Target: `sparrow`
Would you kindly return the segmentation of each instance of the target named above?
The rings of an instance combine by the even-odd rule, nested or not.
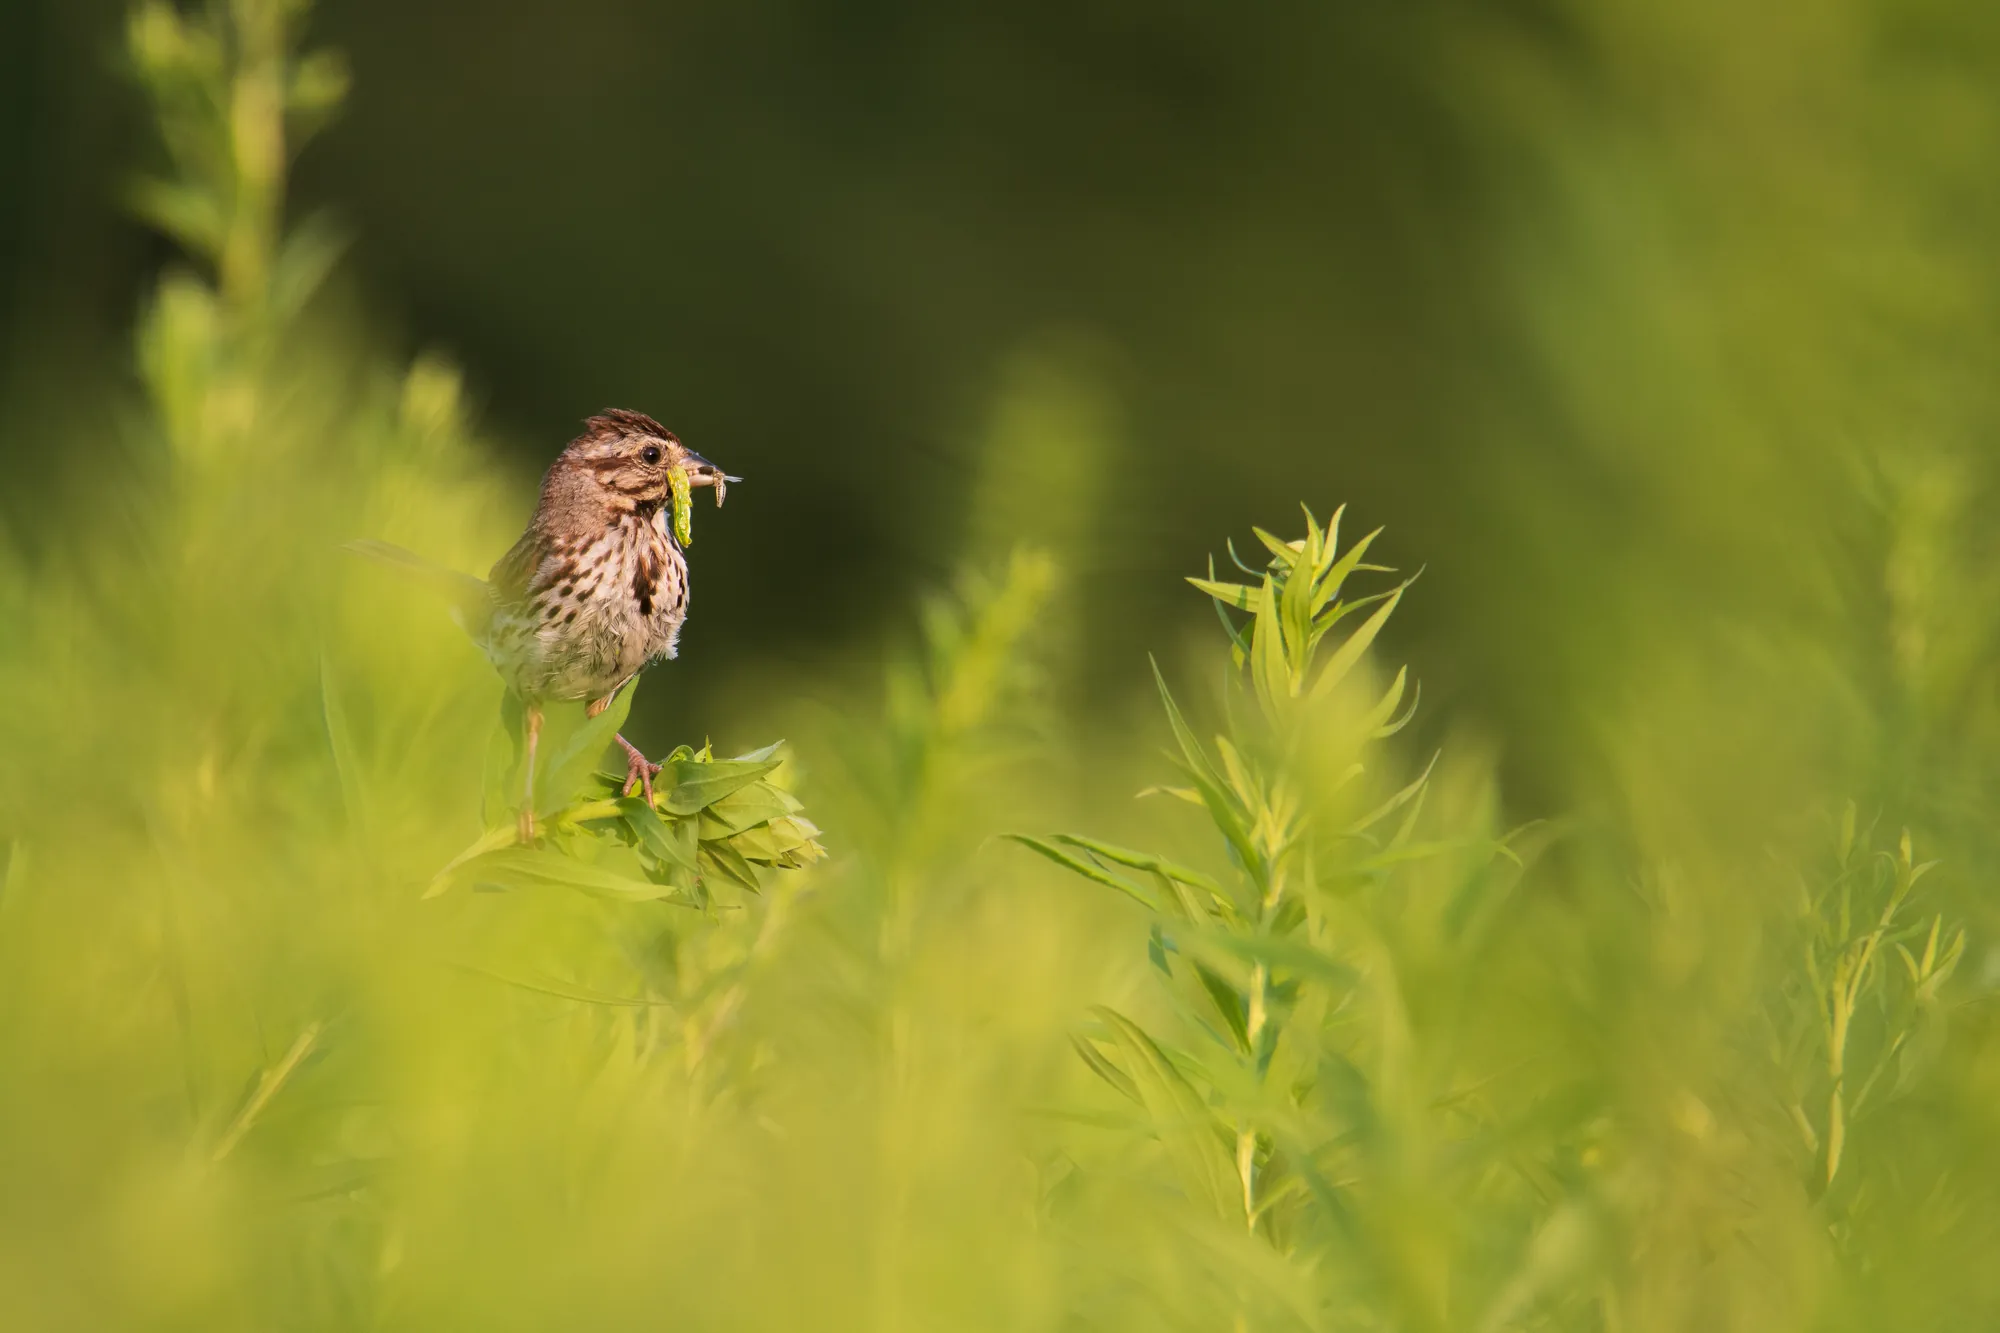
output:
[[[546,704],[557,701],[585,701],[591,718],[603,713],[620,689],[652,662],[674,657],[689,603],[689,564],[673,523],[674,472],[679,471],[687,487],[712,487],[720,508],[729,482],[740,481],[690,449],[654,418],[638,412],[614,409],[592,416],[546,472],[533,516],[522,535],[481,580],[439,567],[401,548],[373,540],[350,544],[361,553],[451,580],[455,615],[523,705],[526,731],[526,786],[517,829],[523,844],[534,841],[534,761]],[[616,739],[627,755],[626,793],[641,787],[649,804],[653,801],[652,779],[662,770],[620,734]]]

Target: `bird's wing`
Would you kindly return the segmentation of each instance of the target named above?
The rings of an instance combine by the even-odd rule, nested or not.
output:
[[[437,563],[395,544],[372,539],[362,539],[345,543],[344,549],[386,565],[433,588],[447,599],[453,619],[475,640],[483,643],[492,616],[492,594],[487,584],[473,576]]]
[[[488,575],[494,601],[508,604],[522,602],[527,598],[544,554],[535,529],[531,527],[496,563]]]

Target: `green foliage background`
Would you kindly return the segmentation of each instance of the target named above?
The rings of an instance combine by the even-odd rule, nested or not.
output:
[[[614,317],[558,319],[563,267],[440,259],[435,238],[505,234],[427,212],[406,154],[377,172],[415,303],[512,299],[553,369],[495,397],[523,422],[560,391],[651,406],[662,352],[768,406],[766,475],[686,432],[750,483],[697,526],[695,623],[721,627],[640,689],[672,702],[644,724],[727,756],[787,735],[768,808],[810,810],[830,857],[724,888],[714,868],[649,902],[576,891],[628,881],[608,840],[557,841],[561,875],[436,877],[506,812],[483,809],[499,688],[433,599],[340,551],[373,536],[478,570],[518,532],[528,492],[439,356],[402,356],[339,265],[338,233],[286,194],[354,183],[371,115],[433,134],[433,117],[368,102],[370,9],[332,5],[315,22],[355,39],[359,88],[286,0],[129,16],[131,206],[165,239],[123,354],[93,340],[90,286],[15,284],[0,576],[0,1314],[8,1328],[1990,1329],[2000,1317],[1996,906],[1992,379],[1993,23],[1953,6],[1851,2],[1758,17],[1716,7],[1416,6],[1394,18],[1087,14],[1049,106],[1093,127],[1140,106],[1146,170],[1094,179],[1051,120],[995,121],[954,174],[955,135],[1023,99],[990,77],[1050,15],[801,27],[799,106],[832,98],[822,141],[704,109],[726,79],[683,63],[660,79],[707,150],[780,165],[819,228],[769,221],[786,263],[877,294],[877,322],[795,320],[775,359],[699,297],[698,263],[639,268]],[[912,275],[968,272],[986,247],[1044,272],[1044,289],[926,288]],[[650,243],[673,198],[635,177],[603,253]],[[1364,207],[1295,172],[1330,126]],[[783,6],[684,33],[691,50],[742,51]],[[1063,208],[995,213],[1020,162]],[[642,42],[566,66],[630,80]],[[344,106],[357,124],[318,161],[297,151]],[[781,217],[756,190],[666,236],[730,216]],[[1094,293],[1096,319],[1036,298],[1067,279]],[[507,69],[504,16],[460,36]],[[609,124],[598,83],[551,123]],[[960,442],[926,463],[920,440],[957,410]],[[694,390],[693,416],[727,421],[727,392]],[[501,122],[467,154],[519,151]]]

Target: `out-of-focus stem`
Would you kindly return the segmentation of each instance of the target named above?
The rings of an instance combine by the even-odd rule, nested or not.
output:
[[[222,1162],[245,1136],[265,1107],[294,1072],[316,1043],[321,1025],[315,1021],[303,1029],[286,1054],[277,1064],[260,1075],[256,1089],[238,1113],[211,1154],[211,1162]]]

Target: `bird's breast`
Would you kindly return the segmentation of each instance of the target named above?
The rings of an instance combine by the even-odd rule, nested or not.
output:
[[[686,560],[667,531],[663,514],[616,516],[587,541],[551,540],[548,553],[512,616],[511,646],[496,644],[495,659],[524,695],[549,698],[600,698],[656,658],[673,656],[689,600]]]

